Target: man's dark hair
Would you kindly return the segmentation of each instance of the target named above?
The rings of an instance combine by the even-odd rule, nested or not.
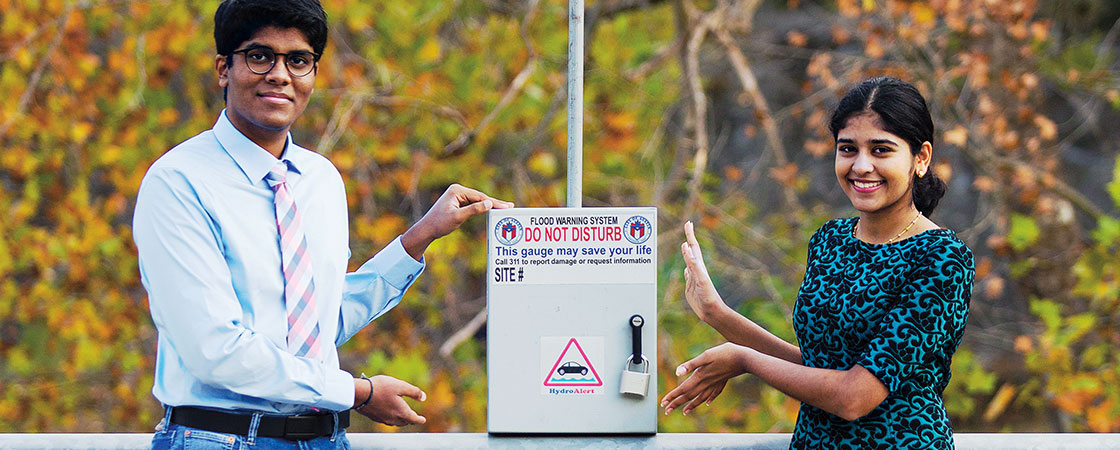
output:
[[[315,53],[322,54],[326,45],[328,29],[326,15],[318,0],[225,0],[218,7],[214,16],[214,37],[218,55],[231,56],[233,51],[244,42],[248,40],[260,29],[271,26],[279,28],[294,28],[302,32]]]

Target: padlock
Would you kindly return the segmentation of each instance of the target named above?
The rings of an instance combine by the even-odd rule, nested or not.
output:
[[[642,355],[642,367],[641,372],[631,370],[631,366],[635,364],[632,357],[628,358],[621,377],[620,386],[620,393],[630,395],[636,396],[640,398],[646,396],[648,391],[650,379],[649,368],[649,361]]]

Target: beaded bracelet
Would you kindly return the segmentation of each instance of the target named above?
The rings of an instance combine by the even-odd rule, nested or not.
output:
[[[368,405],[372,398],[373,388],[372,380],[370,380],[363,372],[360,377],[370,383],[370,390],[368,394],[366,399],[359,405],[351,409],[359,410],[363,408]]]

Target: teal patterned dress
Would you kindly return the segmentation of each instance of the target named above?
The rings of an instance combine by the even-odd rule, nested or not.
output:
[[[941,229],[927,231],[896,243],[877,245],[865,243],[852,236],[856,218],[832,220],[817,231],[810,241],[807,270],[795,304],[793,323],[806,367],[846,370],[858,364],[873,373],[890,391],[886,399],[868,415],[851,422],[809,405],[802,404],[790,448],[922,448],[953,448],[952,429],[941,398],[950,377],[950,362],[965,329],[975,271],[972,252],[952,231]]]

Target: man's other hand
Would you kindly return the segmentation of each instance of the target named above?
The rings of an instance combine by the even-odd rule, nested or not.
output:
[[[391,426],[402,426],[426,423],[426,418],[416,413],[402,398],[406,396],[421,401],[426,400],[426,394],[419,388],[401,380],[385,375],[379,375],[370,378],[368,383],[364,380],[356,379],[356,396],[366,397],[372,385],[372,396],[368,404],[357,411],[371,420]]]
[[[488,211],[492,208],[504,209],[514,207],[513,203],[493,198],[479,191],[456,184],[453,184],[446,190],[430,209],[421,219],[402,235],[401,242],[407,252],[415,259],[419,261],[427,247],[435,240],[448,234],[456,229],[472,216]]]

